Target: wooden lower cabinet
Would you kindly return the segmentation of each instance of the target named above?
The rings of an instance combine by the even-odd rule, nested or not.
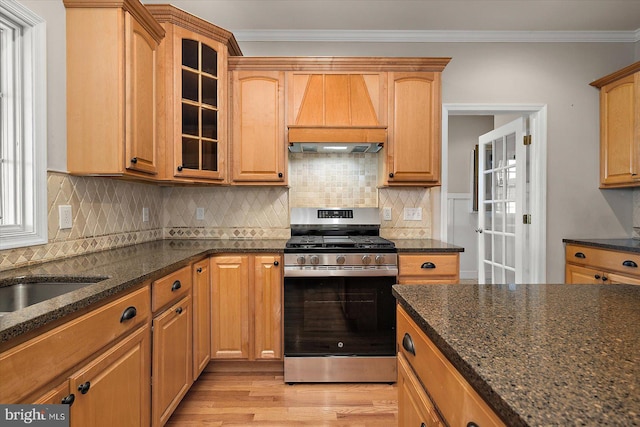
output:
[[[149,326],[145,325],[126,339],[114,346],[71,377],[69,381],[70,391],[76,395],[70,410],[71,427],[96,426],[123,426],[127,425],[144,426],[149,425],[150,390],[149,377],[149,364],[150,342]]]
[[[427,426],[449,425],[454,426],[506,426],[502,421],[418,326],[402,307],[397,307],[397,333],[399,382],[398,387],[399,416],[400,426],[420,426],[422,422]]]
[[[640,253],[620,251],[573,244],[567,244],[565,250],[565,283],[570,284],[627,284],[640,285]]]
[[[445,426],[444,422],[435,409],[433,403],[426,394],[417,378],[406,359],[402,354],[398,354],[398,414],[399,426],[434,427],[441,427]]]
[[[209,259],[207,258],[193,264],[193,371],[193,377],[194,381],[198,378],[211,359],[211,295]]]
[[[211,355],[213,359],[258,360],[282,360],[282,293],[283,281],[281,256],[277,254],[237,254],[233,255],[212,256],[211,261],[212,301],[212,330]]]
[[[399,274],[398,279],[398,284],[451,284],[459,282],[459,253],[439,253],[430,252],[426,253],[412,253],[406,254],[402,253],[398,255]]]

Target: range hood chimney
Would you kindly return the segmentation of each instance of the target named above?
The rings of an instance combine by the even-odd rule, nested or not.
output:
[[[289,148],[291,152],[336,153],[349,153],[378,152],[387,141],[387,127],[380,124],[373,99],[379,99],[380,93],[378,75],[347,74],[307,74],[297,76],[296,86],[304,88],[295,119],[295,123],[288,126],[288,134]]]

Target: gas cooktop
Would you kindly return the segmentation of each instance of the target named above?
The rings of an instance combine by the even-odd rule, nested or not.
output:
[[[377,250],[384,249],[395,249],[395,243],[378,236],[339,236],[303,235],[301,236],[294,236],[286,243],[286,248],[293,249],[342,249],[346,250],[361,249],[373,249]]]

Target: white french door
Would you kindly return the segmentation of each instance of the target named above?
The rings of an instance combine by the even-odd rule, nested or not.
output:
[[[527,221],[526,210],[528,187],[526,178],[528,173],[527,148],[523,141],[526,123],[522,117],[479,137],[478,174],[478,226],[477,230],[478,242],[478,284],[521,283],[528,278],[525,251],[527,246],[528,232],[523,223]]]

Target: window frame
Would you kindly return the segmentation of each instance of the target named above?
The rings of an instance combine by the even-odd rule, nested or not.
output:
[[[0,214],[5,215],[8,210],[12,211],[10,223],[5,225],[0,217],[0,250],[30,246],[47,243],[48,239],[47,200],[47,172],[46,168],[47,154],[46,43],[46,24],[43,19],[15,0],[1,0],[0,5],[0,26],[2,30],[0,37],[0,79],[0,175]],[[17,37],[8,39],[9,34]]]

